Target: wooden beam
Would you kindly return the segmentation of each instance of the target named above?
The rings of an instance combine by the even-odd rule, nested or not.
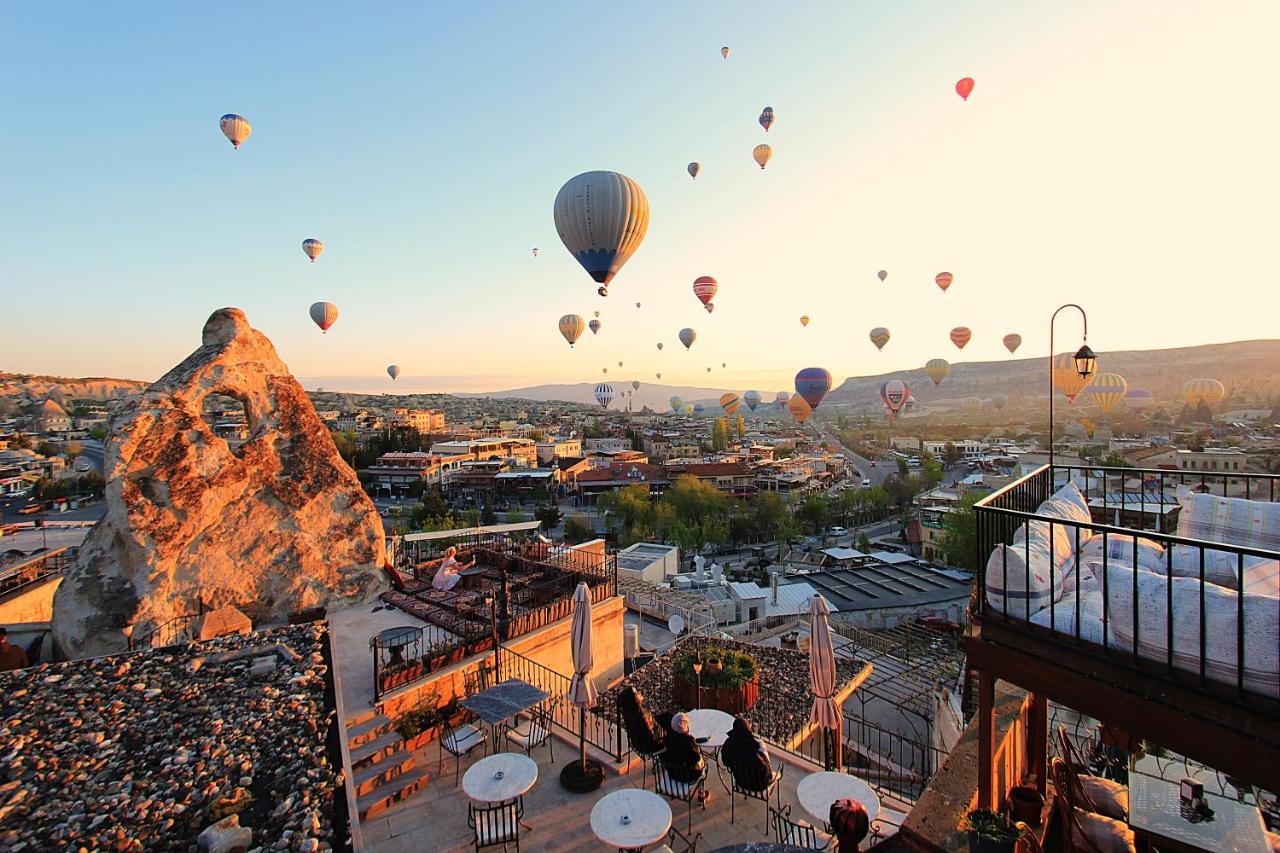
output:
[[[1037,791],[1043,796],[1047,796],[1048,739],[1048,699],[1043,693],[1032,693],[1031,698],[1028,725],[1028,770],[1035,775]]]
[[[995,733],[994,700],[995,677],[990,670],[979,670],[979,708],[978,712],[979,756],[979,773],[977,795],[978,808],[991,809],[995,808],[994,789],[994,747]]]

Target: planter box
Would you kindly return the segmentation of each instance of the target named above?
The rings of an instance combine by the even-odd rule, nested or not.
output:
[[[380,673],[379,677],[380,683],[380,693],[385,693],[395,688],[412,682],[421,678],[429,671],[422,660],[417,660],[402,668],[398,668],[392,671]]]
[[[402,744],[404,749],[408,751],[414,751],[439,738],[444,727],[439,724],[434,724],[413,737],[403,740]]]
[[[724,688],[716,688],[702,687],[700,699],[696,682],[688,682],[673,673],[672,678],[672,691],[673,699],[677,704],[690,709],[699,707],[717,709],[730,714],[741,714],[751,709],[759,698],[759,687],[758,676],[738,687]]]

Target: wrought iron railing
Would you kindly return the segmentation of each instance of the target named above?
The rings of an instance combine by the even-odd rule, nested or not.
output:
[[[206,612],[202,609],[197,612],[177,615],[156,625],[151,629],[140,634],[136,633],[129,635],[127,639],[127,647],[129,651],[187,643],[195,641],[194,622]]]
[[[1071,465],[1045,466],[975,504],[978,577],[972,608],[977,621],[1011,625],[1054,642],[1096,651],[1126,665],[1197,683],[1201,688],[1217,691],[1225,684],[1239,698],[1280,699],[1276,673],[1278,641],[1273,620],[1280,616],[1280,599],[1273,574],[1270,589],[1246,588],[1246,584],[1267,586],[1267,576],[1245,572],[1280,559],[1280,552],[1176,535],[1176,487],[1186,486],[1213,494],[1266,502],[1280,498],[1280,476],[1225,472],[1195,472]],[[1076,521],[1040,513],[1039,506],[1070,478],[1077,483],[1095,515],[1121,524]],[[1027,524],[1041,525],[1048,535],[1049,556],[1033,554],[1032,536],[1014,545],[1015,534]],[[1156,626],[1142,622],[1143,605],[1155,602]],[[1071,550],[1060,562],[1062,533]],[[1178,630],[1195,624],[1193,642]],[[998,545],[1010,546],[992,559]],[[1163,575],[1163,582],[1147,578],[1148,574]],[[1091,554],[1080,551],[1089,542]]]
[[[69,548],[61,548],[33,557],[0,570],[0,597],[16,592],[30,585],[49,578],[62,575],[72,564],[74,557]]]
[[[406,634],[388,641],[383,632],[370,638],[369,645],[373,657],[374,677],[374,702],[380,700],[387,692],[425,679],[433,673],[469,657],[493,648],[493,638],[489,633],[473,636],[460,636],[434,625],[407,626],[401,630]]]

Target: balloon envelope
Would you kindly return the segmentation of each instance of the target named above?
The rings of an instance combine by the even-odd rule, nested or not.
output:
[[[900,379],[895,378],[882,383],[880,390],[880,396],[886,408],[896,415],[905,407],[910,396],[909,387]]]
[[[633,382],[631,383],[634,390],[638,390],[641,384],[638,380],[633,380]]]
[[[740,408],[741,402],[737,394],[731,392],[727,392],[719,397],[719,401],[722,408],[727,415],[733,415]]]
[[[787,407],[794,419],[800,423],[804,423],[812,413],[812,409],[803,397],[797,395],[790,398],[787,402]]]
[[[677,395],[670,397],[669,402],[670,406],[673,411],[677,411],[681,409],[683,405],[682,398]]]
[[[960,79],[955,85],[955,90],[962,99],[966,100],[973,90],[975,85],[973,78],[966,77]]]
[[[535,248],[532,248],[532,253],[533,257],[537,257],[539,253],[539,249],[537,247],[533,247]]]
[[[763,110],[758,120],[761,125],[767,133],[775,121],[775,115],[772,106],[766,106]]]
[[[877,327],[872,329],[869,335],[870,339],[878,350],[882,350],[884,346],[890,339],[890,333],[888,329],[884,327]]]
[[[1109,413],[1124,397],[1127,390],[1127,382],[1124,377],[1117,373],[1109,372],[1097,374],[1089,385],[1089,395],[1095,404],[1105,413]]]
[[[679,339],[684,346],[688,349],[690,348],[696,339],[696,332],[691,328],[683,328],[678,335]]]
[[[799,319],[802,326],[806,328],[810,321],[809,315],[802,315]]]
[[[971,340],[972,334],[971,330],[967,327],[960,326],[952,329],[950,333],[950,338],[953,344],[959,349],[963,349],[967,343]]]
[[[645,237],[649,222],[649,206],[644,191],[634,180],[617,172],[593,171],[579,174],[564,184],[555,198],[553,217],[558,234],[568,250],[579,262],[595,282],[606,286],[637,249]]]
[[[775,401],[779,408],[784,408],[792,396],[790,392],[785,391],[781,391],[776,393]]]
[[[1003,336],[1002,342],[1011,354],[1015,353],[1021,344],[1022,343],[1022,339],[1021,335],[1014,333]]]
[[[714,303],[708,302],[705,306],[706,311],[710,314],[714,312],[715,308]]]
[[[877,276],[882,283],[887,279],[887,275],[888,275],[887,271],[882,269],[878,271]]]
[[[602,322],[597,319],[593,319],[587,324],[593,334],[597,334],[602,326]]]
[[[319,239],[309,238],[303,241],[302,246],[304,253],[314,262],[324,250],[324,245]]]
[[[1052,374],[1054,386],[1063,392],[1069,402],[1073,402],[1079,394],[1092,380],[1097,373],[1092,374],[1088,377],[1082,377],[1077,370],[1072,353],[1063,353],[1056,356],[1053,361]]]
[[[661,341],[656,344],[657,349],[660,351],[663,349],[664,345]]]
[[[400,366],[393,364],[388,366],[386,370],[388,374],[393,380],[397,379],[400,372]]]
[[[597,402],[603,407],[607,407],[613,398],[614,394],[614,390],[612,386],[606,383],[601,383],[596,386],[594,390],[594,396]]]
[[[758,144],[753,150],[753,157],[755,161],[763,171],[771,158],[772,154],[772,150],[770,146],[766,144]]]
[[[1008,402],[1008,397],[1004,394],[997,394],[992,397],[991,402],[994,408],[998,411],[1004,410]]]
[[[253,132],[250,123],[244,118],[236,114],[224,114],[219,121],[220,129],[236,150]]]
[[[754,411],[761,400],[761,395],[759,391],[755,390],[749,390],[743,394],[743,399],[750,411]]]
[[[723,46],[721,50],[722,57],[725,59],[729,58],[731,52],[729,46]]]
[[[936,358],[927,361],[924,370],[937,387],[949,375],[950,369],[950,364],[944,359]]]
[[[1185,402],[1195,407],[1202,401],[1210,405],[1220,402],[1225,396],[1225,387],[1219,380],[1208,378],[1200,378],[1190,380],[1184,384],[1182,392]]]
[[[335,323],[338,316],[338,308],[334,304],[327,302],[318,302],[311,305],[309,311],[311,319],[321,328],[322,332],[326,332]]]
[[[559,321],[558,326],[561,334],[567,341],[571,348],[586,328],[586,324],[584,320],[580,315],[572,314],[562,315]]]
[[[696,179],[701,169],[700,165],[697,161],[688,163],[687,170],[692,179]]]
[[[804,368],[795,375],[795,387],[797,394],[804,398],[809,407],[815,409],[819,406],[833,384],[831,374],[825,369],[818,367]]]
[[[1135,388],[1127,391],[1124,398],[1124,402],[1132,409],[1136,411],[1141,411],[1148,408],[1154,404],[1154,398],[1152,394],[1149,390],[1140,388]]]
[[[950,287],[955,277],[950,272],[941,272],[935,276],[935,282],[940,289],[944,292]]]
[[[705,305],[711,302],[718,290],[718,283],[716,279],[710,276],[699,276],[693,283],[693,291],[701,303]]]

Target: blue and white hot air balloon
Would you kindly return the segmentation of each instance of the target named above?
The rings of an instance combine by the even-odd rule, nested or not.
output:
[[[649,224],[649,206],[644,191],[634,180],[617,172],[591,171],[576,176],[563,185],[556,197],[553,210],[554,223],[564,245],[600,287],[600,295],[607,295],[607,286],[643,241]]]
[[[744,393],[742,400],[747,404],[750,411],[754,412],[761,399],[761,393],[757,390],[749,390]]]

